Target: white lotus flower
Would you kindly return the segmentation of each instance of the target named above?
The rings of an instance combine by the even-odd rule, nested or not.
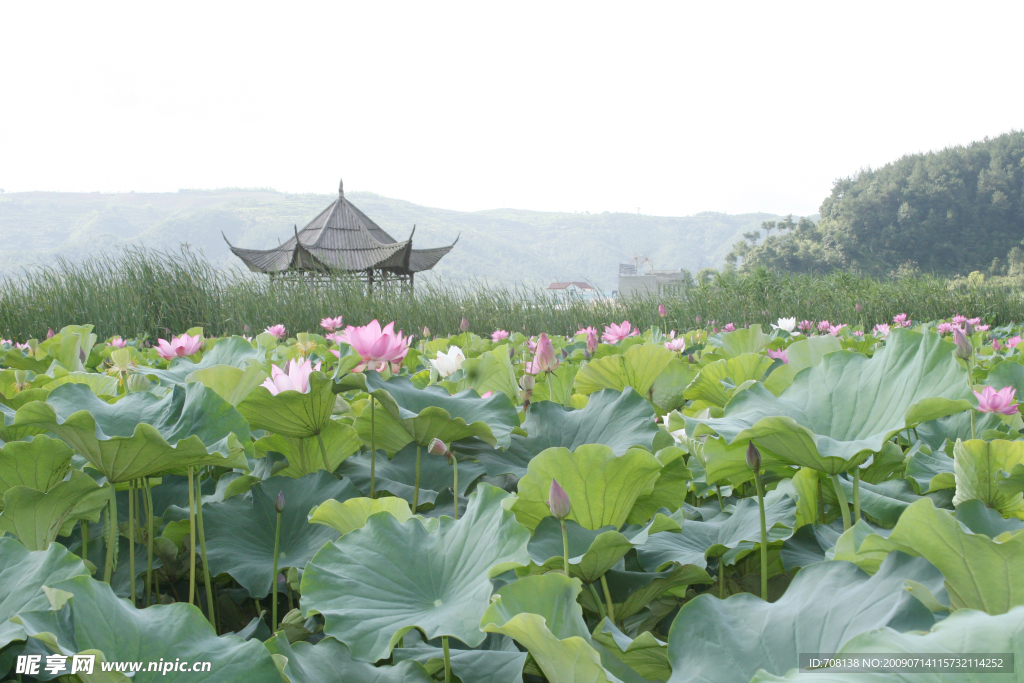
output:
[[[451,346],[446,353],[437,352],[437,358],[429,361],[437,371],[440,377],[445,378],[451,375],[461,369],[465,356],[460,348],[456,346]]]
[[[792,333],[796,327],[797,322],[795,316],[790,318],[779,318],[776,324],[772,325],[773,328],[783,330],[789,333]]]

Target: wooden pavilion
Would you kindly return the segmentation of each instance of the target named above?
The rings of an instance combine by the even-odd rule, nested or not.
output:
[[[414,249],[412,243],[415,227],[407,240],[398,242],[344,197],[343,183],[339,183],[339,197],[301,230],[294,228],[294,235],[277,247],[265,250],[245,249],[233,246],[224,238],[232,252],[252,271],[268,274],[272,277],[319,278],[342,272],[353,274],[365,282],[371,292],[377,283],[382,286],[401,285],[413,290],[415,273],[432,269],[457,243],[458,237],[450,246],[431,249]]]

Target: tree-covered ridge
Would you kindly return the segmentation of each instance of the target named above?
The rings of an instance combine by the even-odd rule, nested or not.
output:
[[[758,243],[758,234],[749,232],[727,257],[727,263],[749,267],[755,264],[787,271],[814,272],[842,269],[875,275],[889,274],[901,267],[947,275],[984,271],[1003,275],[1008,261],[1024,262],[1019,251],[1009,256],[1007,251],[1024,237],[1024,132],[1017,131],[964,146],[951,147],[937,152],[907,155],[878,169],[867,169],[852,177],[838,180],[821,206],[818,225],[806,219],[763,223],[766,238]]]

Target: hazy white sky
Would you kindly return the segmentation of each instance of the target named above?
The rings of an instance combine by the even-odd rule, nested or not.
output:
[[[178,188],[269,187],[295,192],[334,192],[342,175],[349,190],[367,190],[432,206],[468,210],[501,207],[573,211],[632,211],[679,216],[701,211],[815,213],[835,179],[907,154],[966,142],[1024,127],[1021,40],[1023,2],[886,2],[740,3],[404,2],[0,3],[0,189],[19,190],[173,191]]]

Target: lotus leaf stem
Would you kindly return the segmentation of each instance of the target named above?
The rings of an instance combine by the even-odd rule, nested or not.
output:
[[[188,479],[189,511],[189,579],[189,603],[194,605],[195,591],[195,571],[196,567],[195,558],[195,535],[196,531],[195,512],[195,498],[193,474],[193,466],[189,465],[187,473]]]
[[[112,482],[108,482],[110,487],[110,495],[107,513],[107,527],[106,554],[104,574],[104,582],[111,584],[115,549],[118,541],[117,520],[116,485]]]
[[[128,490],[128,523],[129,557],[130,597],[133,607],[138,607],[137,600],[135,565],[135,515],[136,511],[135,500],[135,480],[130,480]]]
[[[318,431],[316,435],[318,440],[319,446],[321,452],[323,463],[325,468],[329,473],[332,471],[329,465],[325,445],[320,432]]]
[[[760,516],[760,549],[761,597],[764,601],[768,602],[768,540],[766,524],[766,514],[764,500],[764,488],[762,483],[759,469],[754,469],[754,478],[757,491]]]
[[[614,606],[606,578],[606,574],[602,574],[600,580],[607,607],[607,617],[613,624],[615,620],[614,613]]]
[[[603,600],[598,593],[593,583],[589,583],[588,586],[590,590],[594,600],[598,608],[599,615],[603,620],[606,616],[606,613]]]
[[[824,524],[824,520],[825,516],[824,507],[823,486],[820,477],[817,480],[817,494],[818,499],[817,501],[818,517],[817,524]]]
[[[458,463],[453,453],[452,459],[453,463],[453,477],[454,479],[453,484],[454,506],[454,519],[459,520],[459,505],[458,482]]]
[[[276,633],[277,627],[277,595],[278,573],[279,549],[281,526],[281,512],[277,512],[277,519],[275,535],[275,542],[273,560],[272,600],[272,626],[271,631]]]
[[[860,468],[856,467],[854,470],[853,493],[854,519],[858,521],[861,519],[860,492],[860,481],[861,477],[860,472]]]
[[[563,564],[564,572],[567,577],[569,576],[569,546],[566,527],[565,520],[561,518],[560,522],[563,548]]]
[[[716,484],[716,489],[721,513],[724,512],[724,504],[722,496],[721,488],[720,484]]]
[[[444,656],[445,678],[445,683],[451,683],[451,667],[449,643],[448,636],[442,636],[442,644]]]
[[[80,527],[82,539],[82,545],[81,556],[84,560],[88,560],[88,545],[91,533],[89,521],[83,518],[80,522]]]
[[[844,531],[848,530],[851,526],[851,519],[848,502],[844,492],[841,486],[838,474],[830,475],[843,519]]]
[[[292,590],[290,585],[287,580],[287,574],[286,577],[286,595],[290,613],[294,608],[293,598],[292,594]]]
[[[216,630],[216,621],[214,613],[213,594],[210,574],[208,562],[203,521],[202,502],[201,479],[200,474],[197,474],[197,482],[196,487],[198,492],[197,521],[204,575],[205,590],[207,599],[208,615],[211,624]]]
[[[146,606],[150,606],[152,595],[153,565],[153,537],[154,531],[153,508],[150,483],[148,479],[144,479],[147,510],[147,569],[146,592]]]
[[[724,585],[724,574],[725,568],[724,557],[720,557],[719,560],[718,574],[719,584],[719,598],[724,599],[725,586]]]
[[[412,508],[412,512],[415,514],[417,510],[418,506],[421,470],[421,447],[419,443],[417,443],[416,454],[415,473],[414,492]]]
[[[973,392],[972,375],[971,363],[969,358],[965,361],[968,373],[967,379],[969,392]],[[969,410],[970,414],[971,432],[971,436],[972,440],[976,439],[975,422],[975,410],[972,406]]]
[[[375,499],[375,462],[376,458],[375,437],[375,400],[372,394],[370,396],[370,403],[371,439],[371,456],[370,479],[370,491],[369,498]]]

